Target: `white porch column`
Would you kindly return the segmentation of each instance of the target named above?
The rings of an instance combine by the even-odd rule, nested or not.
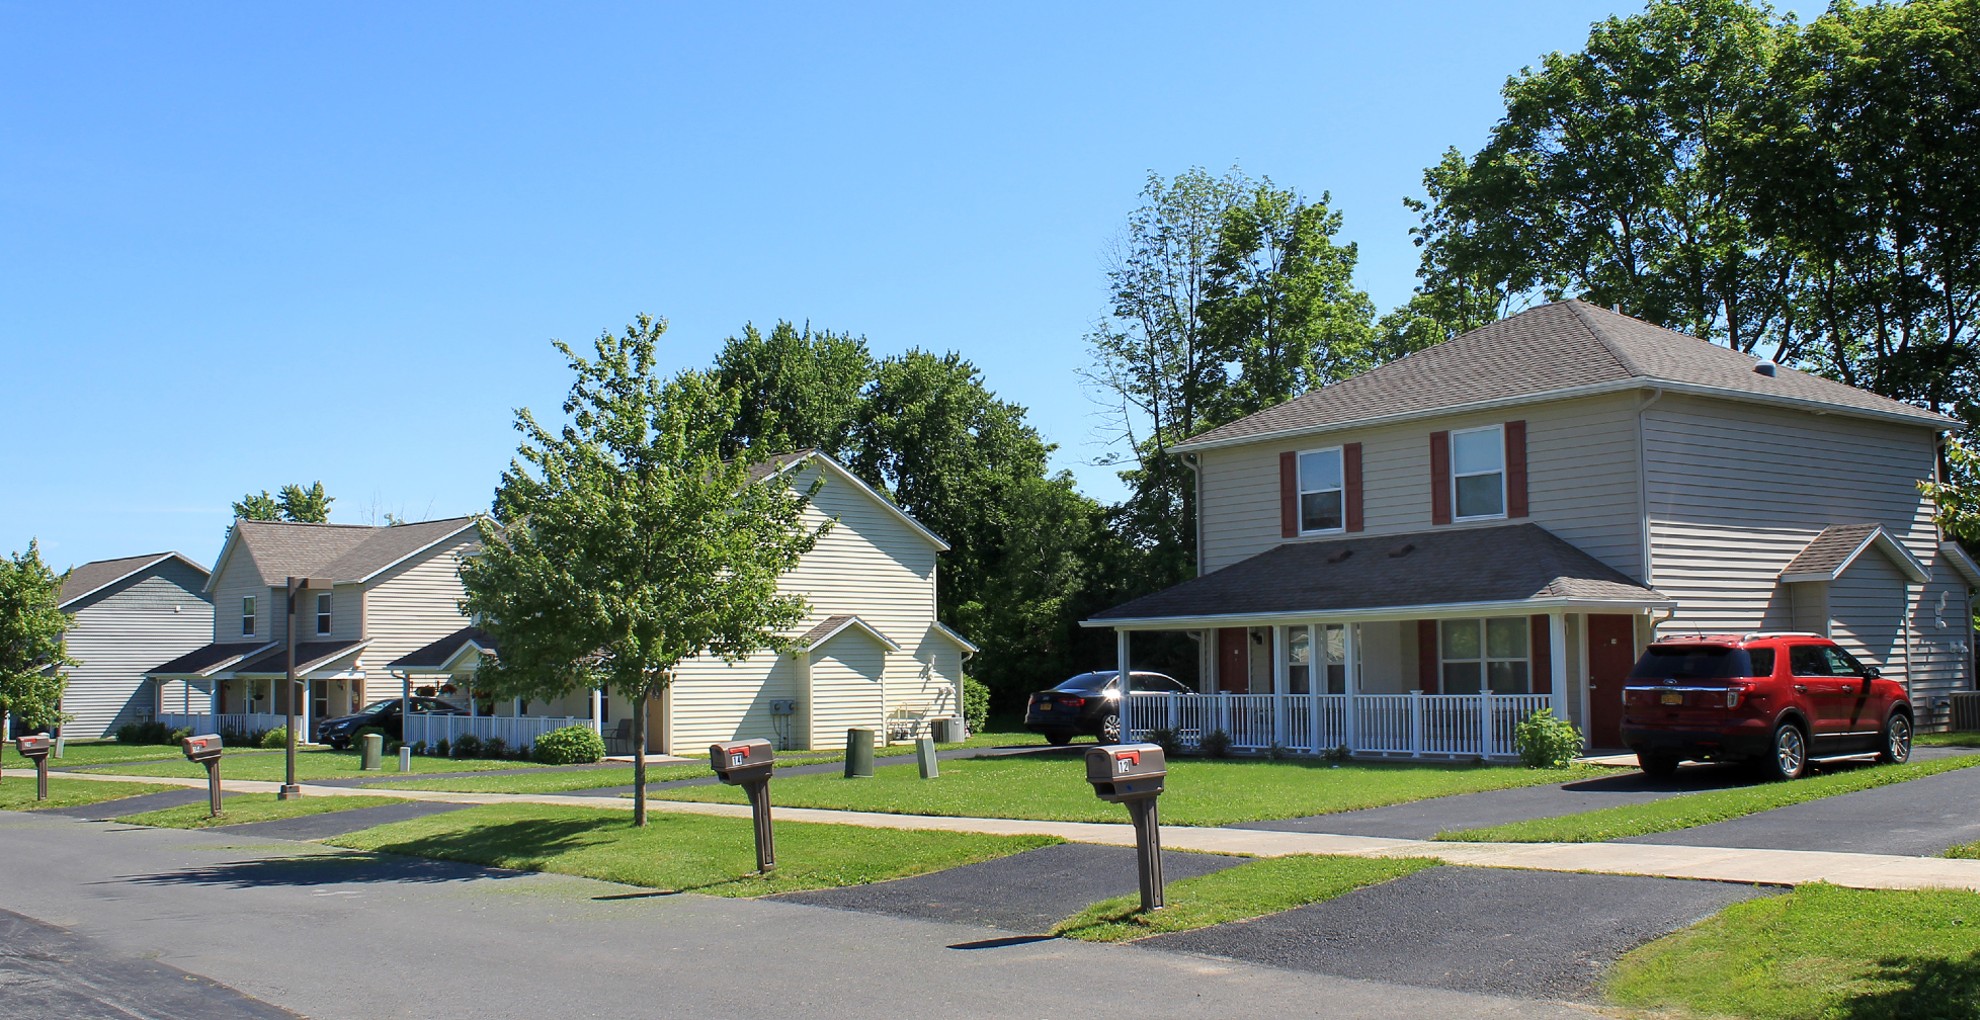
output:
[[[1325,647],[1323,643],[1324,629],[1309,623],[1306,627],[1308,642],[1309,696],[1309,732],[1307,736],[1308,750],[1316,755],[1328,749],[1323,746],[1323,728],[1322,707],[1327,689]],[[1348,717],[1352,718],[1351,702]]]
[[[1289,628],[1275,625],[1272,629],[1273,679],[1273,743],[1283,748],[1288,742],[1288,730],[1286,716],[1287,702],[1286,695],[1289,690]]]
[[[1352,622],[1342,624],[1344,641],[1344,692],[1346,699],[1346,720],[1347,732],[1345,741],[1352,750],[1358,749],[1361,742],[1357,724],[1356,701],[1359,693],[1358,660],[1358,625]]]
[[[216,717],[214,725],[217,730],[217,717],[219,713],[220,692],[222,681],[218,679],[212,679],[209,684],[209,694],[208,715]]]
[[[603,702],[602,687],[595,687],[591,693],[591,721],[594,732],[602,735],[602,720]]]
[[[1135,738],[1130,728],[1129,699],[1131,688],[1130,646],[1130,632],[1124,629],[1117,629],[1117,679],[1119,687],[1118,716],[1121,743],[1132,743]]]
[[[1555,611],[1549,614],[1549,631],[1551,682],[1551,706],[1557,718],[1566,718],[1566,690],[1568,674],[1567,651],[1565,627],[1566,615],[1563,611]]]
[[[301,729],[296,736],[296,743],[307,743],[311,732],[310,711],[313,701],[312,681],[306,676],[300,679],[301,695],[301,703],[297,708],[298,723]]]

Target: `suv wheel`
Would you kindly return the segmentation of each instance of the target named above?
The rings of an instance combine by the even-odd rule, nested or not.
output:
[[[1882,747],[1878,756],[1880,762],[1890,764],[1902,764],[1909,759],[1912,747],[1912,730],[1909,718],[1902,712],[1893,712],[1887,720],[1884,727]]]
[[[1807,763],[1807,749],[1806,738],[1799,726],[1791,722],[1783,722],[1774,729],[1771,756],[1763,761],[1765,771],[1769,778],[1787,780],[1798,778],[1804,773]]]
[[[1677,756],[1665,754],[1638,754],[1639,766],[1644,775],[1660,779],[1672,777],[1677,770],[1680,760]]]

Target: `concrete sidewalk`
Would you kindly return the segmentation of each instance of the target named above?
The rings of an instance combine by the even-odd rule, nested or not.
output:
[[[1300,854],[1327,854],[1368,857],[1425,857],[1468,866],[1563,872],[1588,872],[1784,886],[1820,882],[1861,889],[1959,889],[1980,892],[1980,861],[1860,853],[1613,843],[1473,843],[1231,828],[1163,826],[1162,839],[1165,849],[1270,857]],[[1044,835],[1082,843],[1131,846],[1136,842],[1131,825],[962,817],[949,817],[777,807],[774,814],[779,821],[1010,835]],[[632,800],[569,795],[472,794],[431,791],[380,791],[304,784],[304,796],[393,796],[411,800],[466,804],[522,803],[630,811]],[[746,818],[750,809],[742,805],[649,800],[649,811]],[[103,775],[70,776],[79,779],[204,787],[202,780]],[[256,781],[222,781],[229,792],[273,793],[280,784]]]

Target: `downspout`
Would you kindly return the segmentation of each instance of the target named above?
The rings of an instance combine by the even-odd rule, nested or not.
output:
[[[1186,452],[1176,455],[1186,468],[1191,471],[1195,511],[1193,521],[1194,553],[1195,567],[1199,578],[1203,573],[1204,546],[1202,538],[1203,524],[1202,482],[1199,457],[1195,454]],[[1198,689],[1204,689],[1203,677],[1214,677],[1217,666],[1213,643],[1208,640],[1208,631],[1187,631],[1197,644],[1198,671]]]
[[[1649,399],[1640,404],[1637,411],[1636,450],[1638,468],[1641,575],[1645,587],[1654,588],[1653,547],[1649,511],[1646,446],[1644,420],[1644,413],[1664,395],[1663,387],[1654,387]]]

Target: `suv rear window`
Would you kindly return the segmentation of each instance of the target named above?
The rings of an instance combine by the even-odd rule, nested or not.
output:
[[[1759,675],[1754,672],[1755,664],[1747,650],[1716,645],[1678,646],[1656,645],[1649,648],[1631,673],[1631,679],[1715,680],[1771,674],[1771,661],[1764,663],[1769,668]]]

